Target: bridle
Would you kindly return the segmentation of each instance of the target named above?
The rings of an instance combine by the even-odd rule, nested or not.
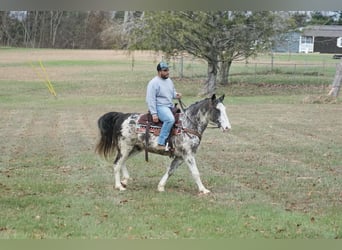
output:
[[[189,120],[191,124],[195,125],[195,122],[187,115],[185,111],[186,111],[187,107],[186,106],[181,99],[177,99],[179,100],[180,108],[181,106],[181,111],[185,117]],[[201,140],[202,136],[197,130],[186,128],[182,126],[182,130],[187,134],[192,134],[196,136]]]
[[[190,122],[190,123],[194,125],[195,123],[188,115],[187,116],[185,112],[187,108],[187,107],[181,99],[182,98],[177,99],[179,100],[180,108],[181,106],[181,111],[186,117]],[[184,131],[189,130],[193,131],[189,133],[195,134],[200,137],[201,140],[201,136],[199,132],[194,130],[190,129],[183,128]],[[215,122],[211,122],[214,123],[219,127],[221,126]],[[209,105],[212,106],[212,104]]]

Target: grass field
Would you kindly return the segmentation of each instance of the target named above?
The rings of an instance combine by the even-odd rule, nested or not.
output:
[[[86,239],[220,239],[224,238],[237,239],[261,238],[274,239],[342,239],[342,108],[340,100],[332,102],[303,102],[308,98],[325,95],[331,79],[305,84],[299,81],[279,84],[264,83],[256,84],[238,80],[231,86],[218,88],[218,94],[226,93],[225,102],[233,130],[228,134],[223,134],[218,130],[211,127],[206,130],[197,157],[198,165],[204,184],[213,192],[209,195],[200,196],[186,166],[182,166],[168,182],[164,193],[157,192],[157,185],[170,161],[168,157],[150,155],[150,161],[146,164],[143,153],[128,161],[128,168],[132,178],[125,193],[113,189],[113,173],[111,164],[95,154],[94,148],[98,138],[97,119],[104,113],[110,111],[135,112],[146,112],[146,106],[144,101],[147,82],[155,75],[155,66],[162,56],[157,54],[138,52],[131,54],[121,51],[34,50],[19,49],[0,49],[0,239],[25,239],[59,238]],[[174,79],[177,90],[183,93],[183,101],[188,105],[200,99],[198,95],[202,86],[201,80],[188,78]],[[38,66],[39,59],[43,61],[58,97],[51,96],[43,80],[37,76],[30,63]]]

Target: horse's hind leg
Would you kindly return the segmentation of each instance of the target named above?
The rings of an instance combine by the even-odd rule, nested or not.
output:
[[[176,157],[172,162],[169,167],[168,167],[166,172],[160,181],[158,185],[158,191],[162,192],[165,191],[165,186],[166,182],[168,179],[174,172],[178,167],[180,165],[183,163],[183,159],[179,157]]]
[[[126,190],[125,186],[127,182],[127,179],[125,184],[123,185],[120,179],[120,174],[122,169],[124,178],[128,179],[129,177],[127,169],[125,165],[125,163],[128,157],[129,154],[130,153],[125,150],[124,151],[118,150],[118,152],[115,160],[114,163],[113,170],[114,168],[114,174],[115,188],[120,190],[121,191]]]
[[[127,169],[126,164],[123,164],[121,169],[122,171],[123,178],[122,178],[120,182],[121,182],[121,185],[125,188],[126,188],[130,175],[129,177],[129,173]]]
[[[129,178],[130,178],[128,170],[125,163],[123,163],[121,167],[123,177],[120,182],[123,187],[126,188]],[[135,146],[129,153],[127,157],[128,158],[129,158],[141,152],[142,150],[142,148]]]

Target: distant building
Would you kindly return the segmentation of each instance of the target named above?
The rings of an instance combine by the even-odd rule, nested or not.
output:
[[[302,33],[300,37],[299,44],[299,52],[310,53],[310,52],[331,53],[342,53],[342,25],[319,25],[315,26],[309,26],[302,29]]]
[[[316,52],[323,53],[342,54],[342,25],[319,25],[315,26],[309,26],[301,28],[301,32],[290,32],[282,35],[276,38],[276,42],[274,48],[274,52],[301,53],[311,53]]]
[[[290,33],[283,34],[276,37],[275,40],[274,52],[287,53],[298,53],[299,51],[299,45],[300,33],[298,32],[288,32]]]

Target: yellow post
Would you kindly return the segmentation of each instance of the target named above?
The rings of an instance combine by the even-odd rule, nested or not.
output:
[[[42,72],[43,70],[44,76],[38,71],[31,61],[30,64],[33,69],[37,75],[37,76],[43,80],[47,87],[50,93],[56,97],[57,95],[50,80],[49,79],[48,75],[43,64],[42,63],[41,59],[40,62],[39,60],[40,65]]]
[[[44,73],[45,77],[45,80],[51,93],[56,97],[57,95],[50,80],[49,79],[48,75],[44,66],[41,60],[39,61],[40,65],[41,68]]]

